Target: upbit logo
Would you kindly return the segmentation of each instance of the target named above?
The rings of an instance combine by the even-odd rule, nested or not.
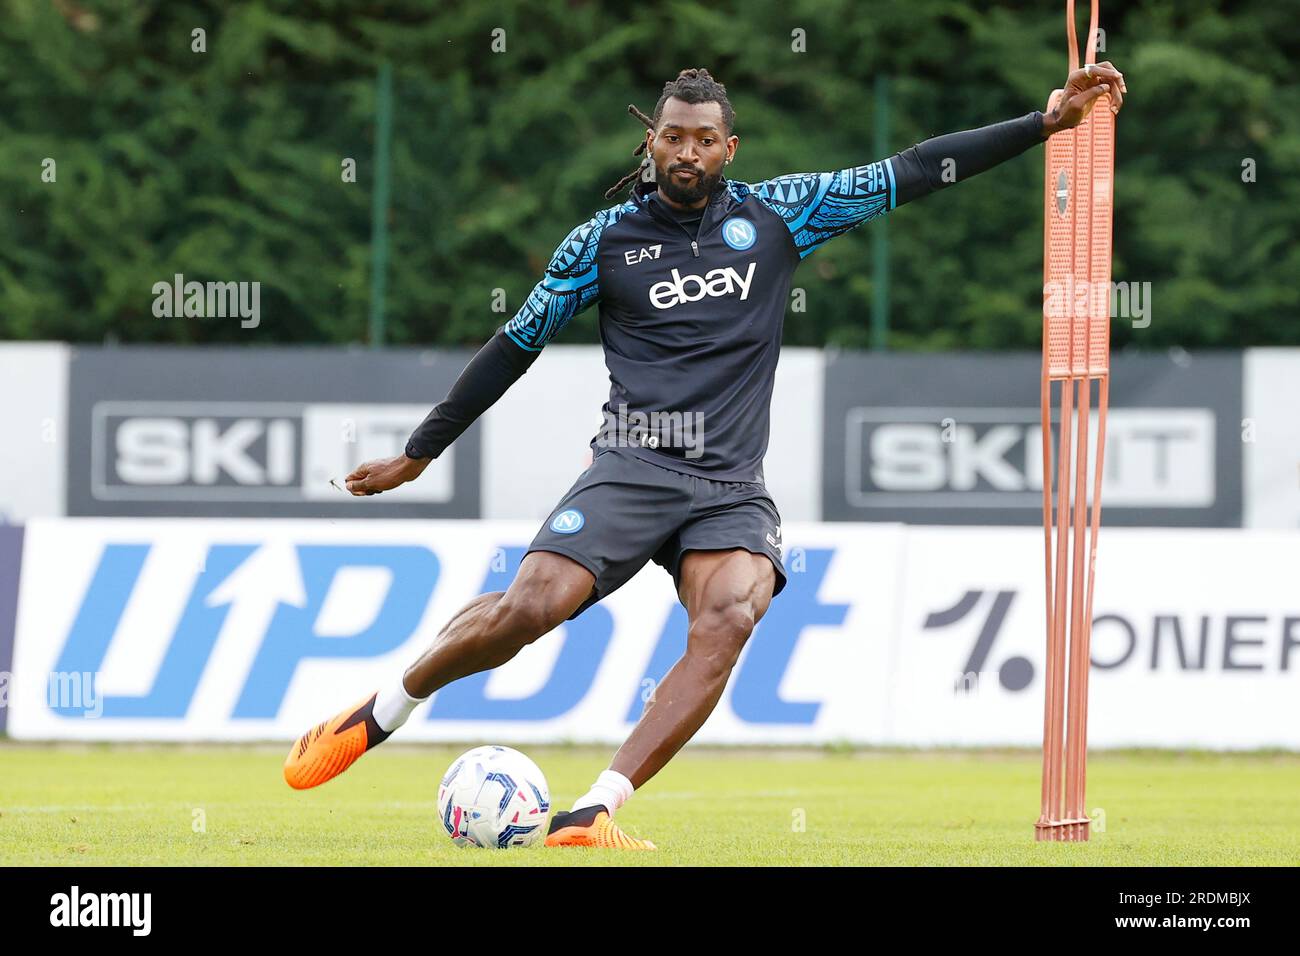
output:
[[[683,303],[698,301],[706,296],[715,297],[730,295],[739,287],[742,302],[747,298],[756,264],[752,261],[743,277],[735,267],[713,270],[702,276],[696,275],[682,276],[676,268],[672,269],[672,280],[657,283],[650,288],[649,295],[651,303],[658,309],[668,309]]]
[[[443,566],[466,559],[460,545],[444,544],[437,553],[425,545],[252,539],[242,543],[209,541],[196,529],[181,542],[116,541],[110,534],[89,535],[101,557],[86,581],[81,574],[68,597],[81,603],[49,670],[51,681],[68,674],[96,675],[95,701],[102,701],[102,726],[120,725],[126,735],[146,726],[175,727],[177,739],[226,735],[288,737],[297,721],[275,731],[286,704],[321,672],[310,669],[320,664],[376,666],[424,632],[435,591],[440,597],[508,590],[528,550],[522,545],[493,546],[483,578],[452,581]],[[555,655],[522,696],[489,689],[490,670],[455,681],[438,691],[425,719],[430,724],[465,721],[550,721],[589,703],[600,709],[608,700],[630,726],[641,718],[647,679],[655,687],[687,649],[689,623],[684,606],[670,601],[657,621],[659,602],[652,600],[637,613],[636,634],[649,640],[643,668],[625,669],[624,620],[602,604],[591,607],[549,636]],[[761,622],[762,639],[748,645],[724,698],[736,719],[747,725],[816,725],[825,702],[819,693],[796,699],[787,694],[785,677],[799,657],[804,631],[844,628],[853,605],[829,602],[821,595],[836,549],[809,547],[800,551],[801,566]],[[85,718],[84,700],[50,697],[45,712],[56,725]],[[97,675],[113,670],[111,660],[142,661],[133,669],[134,683],[100,691]],[[155,606],[160,593],[178,598],[143,631],[129,620],[128,606]],[[19,647],[35,648],[60,636],[32,631],[19,636]],[[356,585],[364,579],[382,582],[370,595],[357,603]],[[564,528],[582,525],[580,509],[564,509]],[[47,679],[44,665],[31,672],[37,687]],[[202,554],[201,570],[177,558]],[[39,720],[39,696],[23,712]]]

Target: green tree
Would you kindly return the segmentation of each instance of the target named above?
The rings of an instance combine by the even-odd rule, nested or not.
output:
[[[936,0],[864,5],[843,0],[625,4],[604,0],[498,3],[207,2],[8,0],[0,26],[0,186],[6,242],[0,245],[0,337],[137,342],[358,343],[367,337],[375,74],[382,59],[393,63],[396,81],[388,287],[388,340],[394,344],[475,344],[510,317],[569,228],[607,205],[603,191],[632,166],[642,128],[625,107],[651,108],[664,82],[685,66],[706,66],[729,86],[742,147],[729,175],[747,181],[872,161],[873,87],[880,72],[892,77],[892,151],[939,133],[989,123],[1037,109],[1066,72],[1063,17],[1039,3],[967,4]],[[1300,267],[1300,122],[1294,114],[1296,34],[1287,8],[1260,0],[1138,0],[1103,4],[1107,51],[1129,78],[1130,95],[1119,125],[1114,278],[1152,285],[1152,325],[1141,331],[1116,323],[1117,345],[1227,347],[1300,342],[1295,277]],[[891,347],[903,349],[1035,349],[1040,321],[1042,152],[1033,150],[998,169],[856,230],[821,249],[795,274],[809,309],[787,318],[787,343],[863,347],[868,343],[872,294],[871,229],[888,228],[892,251]],[[232,321],[154,317],[152,287],[177,273],[189,280],[261,281],[263,323],[251,333]],[[564,342],[597,341],[597,312],[591,309],[563,333]],[[357,183],[342,181],[341,162],[356,159]],[[57,162],[57,182],[41,181],[44,159]],[[206,30],[206,53],[191,49],[194,29]],[[504,290],[507,313],[491,310],[496,289]],[[791,50],[796,28],[806,35],[806,53]],[[491,52],[496,30],[504,30],[505,52]]]

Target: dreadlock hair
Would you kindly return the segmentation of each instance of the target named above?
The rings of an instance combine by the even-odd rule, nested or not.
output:
[[[735,114],[724,85],[715,81],[706,69],[690,68],[681,71],[675,80],[666,83],[656,105],[652,116],[648,116],[633,104],[628,104],[628,111],[652,131],[661,117],[664,105],[669,98],[677,98],[689,103],[718,102],[728,136],[734,129]],[[646,169],[653,167],[653,158],[646,154],[640,164],[619,180],[604,193],[606,199],[613,199],[625,186],[641,177]],[[644,138],[631,155],[638,156],[646,152],[646,143]]]

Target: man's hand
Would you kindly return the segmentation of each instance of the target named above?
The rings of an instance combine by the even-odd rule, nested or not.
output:
[[[345,477],[346,490],[355,496],[364,496],[376,494],[395,488],[418,477],[428,465],[431,459],[412,459],[403,454],[392,458],[374,460],[362,464]]]
[[[1064,90],[1056,90],[1049,99],[1048,110],[1044,112],[1043,134],[1045,138],[1061,130],[1075,127],[1089,115],[1097,99],[1104,93],[1110,93],[1112,112],[1118,113],[1123,104],[1123,96],[1127,91],[1123,75],[1108,61],[1096,64],[1090,64],[1069,74]]]

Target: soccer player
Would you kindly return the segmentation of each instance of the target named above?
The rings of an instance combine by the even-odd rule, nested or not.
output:
[[[456,679],[504,664],[529,644],[619,588],[652,559],[670,573],[689,618],[686,652],[659,683],[633,731],[587,793],[551,821],[545,845],[654,849],[615,826],[612,815],[694,735],[715,707],[747,638],[784,585],[780,515],[763,482],[770,404],[792,273],[821,244],[903,204],[989,169],[1085,118],[1100,95],[1109,91],[1113,110],[1123,104],[1124,78],[1108,61],[1072,72],[1056,109],[928,140],[880,161],[837,171],[786,175],[753,185],[724,176],[739,147],[727,91],[703,69],[687,69],[664,87],[646,129],[643,165],[616,184],[607,198],[635,179],[630,199],[598,212],[567,235],[519,312],[473,357],[451,390],[413,433],[402,456],[364,463],[346,477],[352,495],[378,494],[414,479],[523,374],[576,314],[596,303],[611,386],[602,427],[592,441],[593,459],[536,535],[507,591],[477,596],[445,625],[430,648],[399,678],[306,733],[293,747],[283,769],[288,784],[301,790],[328,781],[398,729],[423,700]]]

